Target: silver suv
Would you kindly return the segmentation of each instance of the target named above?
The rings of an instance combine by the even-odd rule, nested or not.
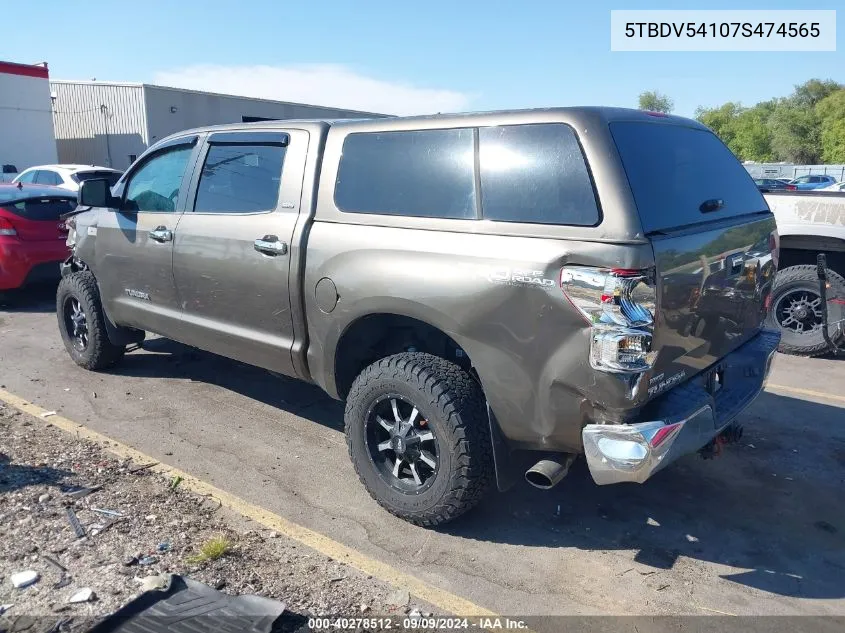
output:
[[[286,121],[205,128],[179,133],[152,146],[110,190],[105,181],[84,182],[68,242],[72,249],[57,296],[58,326],[74,362],[94,371],[112,366],[147,331],[318,385],[331,396],[346,401],[345,421],[349,452],[362,483],[386,510],[420,525],[439,525],[470,509],[495,482],[504,490],[524,473],[529,483],[547,489],[560,481],[576,456],[584,454],[597,484],[645,480],[679,456],[707,447],[762,389],[779,336],[763,328],[779,252],[774,220],[751,177],[713,133],[693,120],[621,109],[569,108],[460,115],[344,121]]]

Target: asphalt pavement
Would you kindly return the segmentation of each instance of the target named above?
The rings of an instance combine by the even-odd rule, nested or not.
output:
[[[386,514],[363,490],[348,459],[342,431],[342,406],[317,388],[159,338],[151,338],[118,367],[103,373],[90,373],[73,364],[58,337],[52,288],[28,290],[0,303],[0,387],[142,451],[236,495],[495,612],[512,615],[669,614],[845,615],[845,510],[842,503],[845,456],[845,361],[777,356],[769,388],[739,420],[746,430],[741,442],[714,460],[686,457],[643,485],[594,486],[582,462],[554,490],[542,492],[523,484],[504,494],[494,493],[467,517],[436,531],[415,527]]]

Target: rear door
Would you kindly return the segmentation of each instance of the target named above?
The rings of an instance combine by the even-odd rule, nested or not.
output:
[[[286,374],[294,374],[292,359],[293,331],[289,280],[291,240],[299,212],[305,161],[308,147],[308,133],[302,130],[220,132],[209,135],[192,180],[191,198],[175,235],[174,272],[177,291],[181,299],[183,321],[177,339],[206,350]]]
[[[676,124],[618,121],[609,125],[617,145],[644,229],[653,244],[658,277],[658,311],[654,342],[660,350],[655,371],[685,372],[688,377],[709,366],[758,333],[765,319],[775,270],[776,226],[765,200],[744,167],[715,135],[704,129]]]
[[[96,231],[94,272],[97,276],[106,310],[116,322],[172,337],[179,323],[181,308],[174,284],[172,263],[174,236],[179,219],[184,209],[191,172],[196,161],[200,137],[193,135],[172,140],[146,156],[135,165],[115,194],[120,197],[120,209],[104,210],[99,217]]]

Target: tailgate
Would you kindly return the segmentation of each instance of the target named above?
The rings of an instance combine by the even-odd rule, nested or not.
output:
[[[685,371],[690,376],[711,365],[747,341],[759,331],[766,316],[775,270],[775,221],[770,215],[750,217],[747,221],[721,227],[704,228],[688,234],[656,236],[652,238],[658,275],[658,311],[654,336],[655,349],[660,349],[655,367],[656,373]]]
[[[679,382],[707,368],[757,334],[765,318],[776,267],[777,236],[774,218],[749,174],[729,150],[712,132],[693,123],[659,120],[653,123],[628,121],[612,122],[610,128],[622,160],[645,234],[652,242],[657,272],[657,303],[653,347],[658,352],[653,377]]]

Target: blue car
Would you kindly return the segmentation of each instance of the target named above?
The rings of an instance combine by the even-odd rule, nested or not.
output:
[[[792,180],[789,184],[793,186],[797,190],[813,190],[829,186],[835,184],[836,180],[833,176],[823,175],[805,175]]]

